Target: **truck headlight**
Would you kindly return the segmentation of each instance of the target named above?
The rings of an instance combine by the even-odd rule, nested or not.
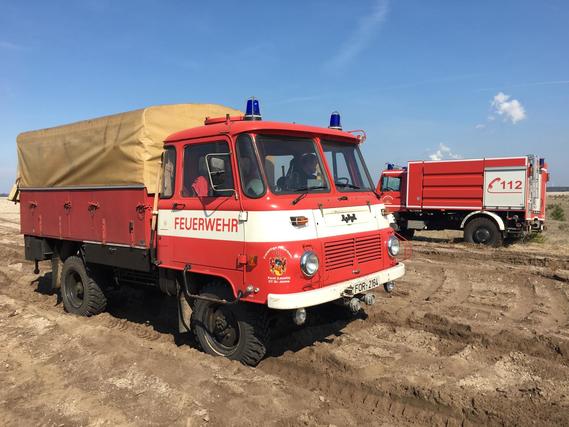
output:
[[[394,236],[391,236],[388,240],[387,244],[388,250],[390,256],[394,257],[398,255],[400,251],[400,243],[398,238]]]
[[[307,277],[311,277],[315,275],[319,268],[319,261],[318,257],[315,252],[310,251],[306,251],[302,256],[300,262],[300,266],[302,271]]]

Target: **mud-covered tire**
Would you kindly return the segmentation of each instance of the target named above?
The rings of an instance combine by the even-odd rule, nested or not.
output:
[[[214,303],[202,300],[195,300],[191,317],[191,328],[200,346],[206,353],[217,356],[223,356],[250,366],[256,366],[265,355],[268,347],[270,338],[269,329],[268,313],[266,307],[244,302],[227,305]],[[220,281],[216,281],[206,285],[200,290],[200,295],[218,299],[234,300],[234,296],[229,288]]]
[[[98,314],[105,310],[107,302],[106,298],[101,288],[92,276],[88,272],[81,258],[76,256],[72,256],[67,258],[63,264],[61,275],[61,294],[65,310],[71,313],[82,316],[90,316]]]
[[[464,231],[464,238],[466,242],[478,244],[482,244],[495,247],[503,245],[503,237],[501,232],[495,222],[489,218],[479,217],[473,219],[466,224]]]

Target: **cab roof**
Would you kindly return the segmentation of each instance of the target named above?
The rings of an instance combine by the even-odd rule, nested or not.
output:
[[[345,131],[321,127],[280,122],[266,121],[245,121],[241,115],[240,117],[206,119],[205,125],[184,130],[172,134],[166,138],[165,143],[171,143],[222,134],[235,135],[248,132],[256,133],[260,133],[264,131],[274,133],[282,132],[288,134],[295,134],[304,135],[309,134],[318,136],[331,137],[336,140],[342,140],[349,143],[353,143],[357,144],[362,142],[360,137]]]

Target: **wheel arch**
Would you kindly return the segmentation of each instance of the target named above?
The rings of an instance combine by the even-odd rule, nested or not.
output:
[[[481,210],[479,211],[475,211],[468,214],[462,221],[460,225],[460,229],[464,229],[466,225],[472,220],[476,218],[484,217],[491,218],[495,222],[501,232],[506,230],[504,222],[500,216],[493,212],[485,211]]]
[[[199,291],[205,284],[217,281],[221,283],[229,289],[234,297],[237,298],[237,288],[233,280],[228,275],[217,273],[196,271],[190,270],[188,274],[189,293],[199,293]],[[178,280],[183,284],[183,271],[178,271]]]
[[[82,243],[80,242],[68,240],[55,240],[55,244],[57,256],[64,262],[68,258],[71,256],[77,255],[80,251]]]

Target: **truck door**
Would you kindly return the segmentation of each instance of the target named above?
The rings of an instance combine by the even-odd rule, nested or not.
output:
[[[401,197],[401,191],[402,171],[384,171],[381,176],[379,192],[381,193],[381,201],[392,211],[396,211],[400,210],[402,206]]]
[[[224,137],[214,137],[191,142],[184,147],[182,153],[177,157],[181,161],[180,176],[177,180],[178,185],[173,197],[169,200],[168,207],[162,200],[158,230],[161,240],[167,240],[173,264],[180,265],[190,264],[195,269],[221,268],[231,270],[242,270],[237,259],[244,249],[244,226],[240,219],[240,205],[235,195],[233,162],[230,147],[230,141]]]

